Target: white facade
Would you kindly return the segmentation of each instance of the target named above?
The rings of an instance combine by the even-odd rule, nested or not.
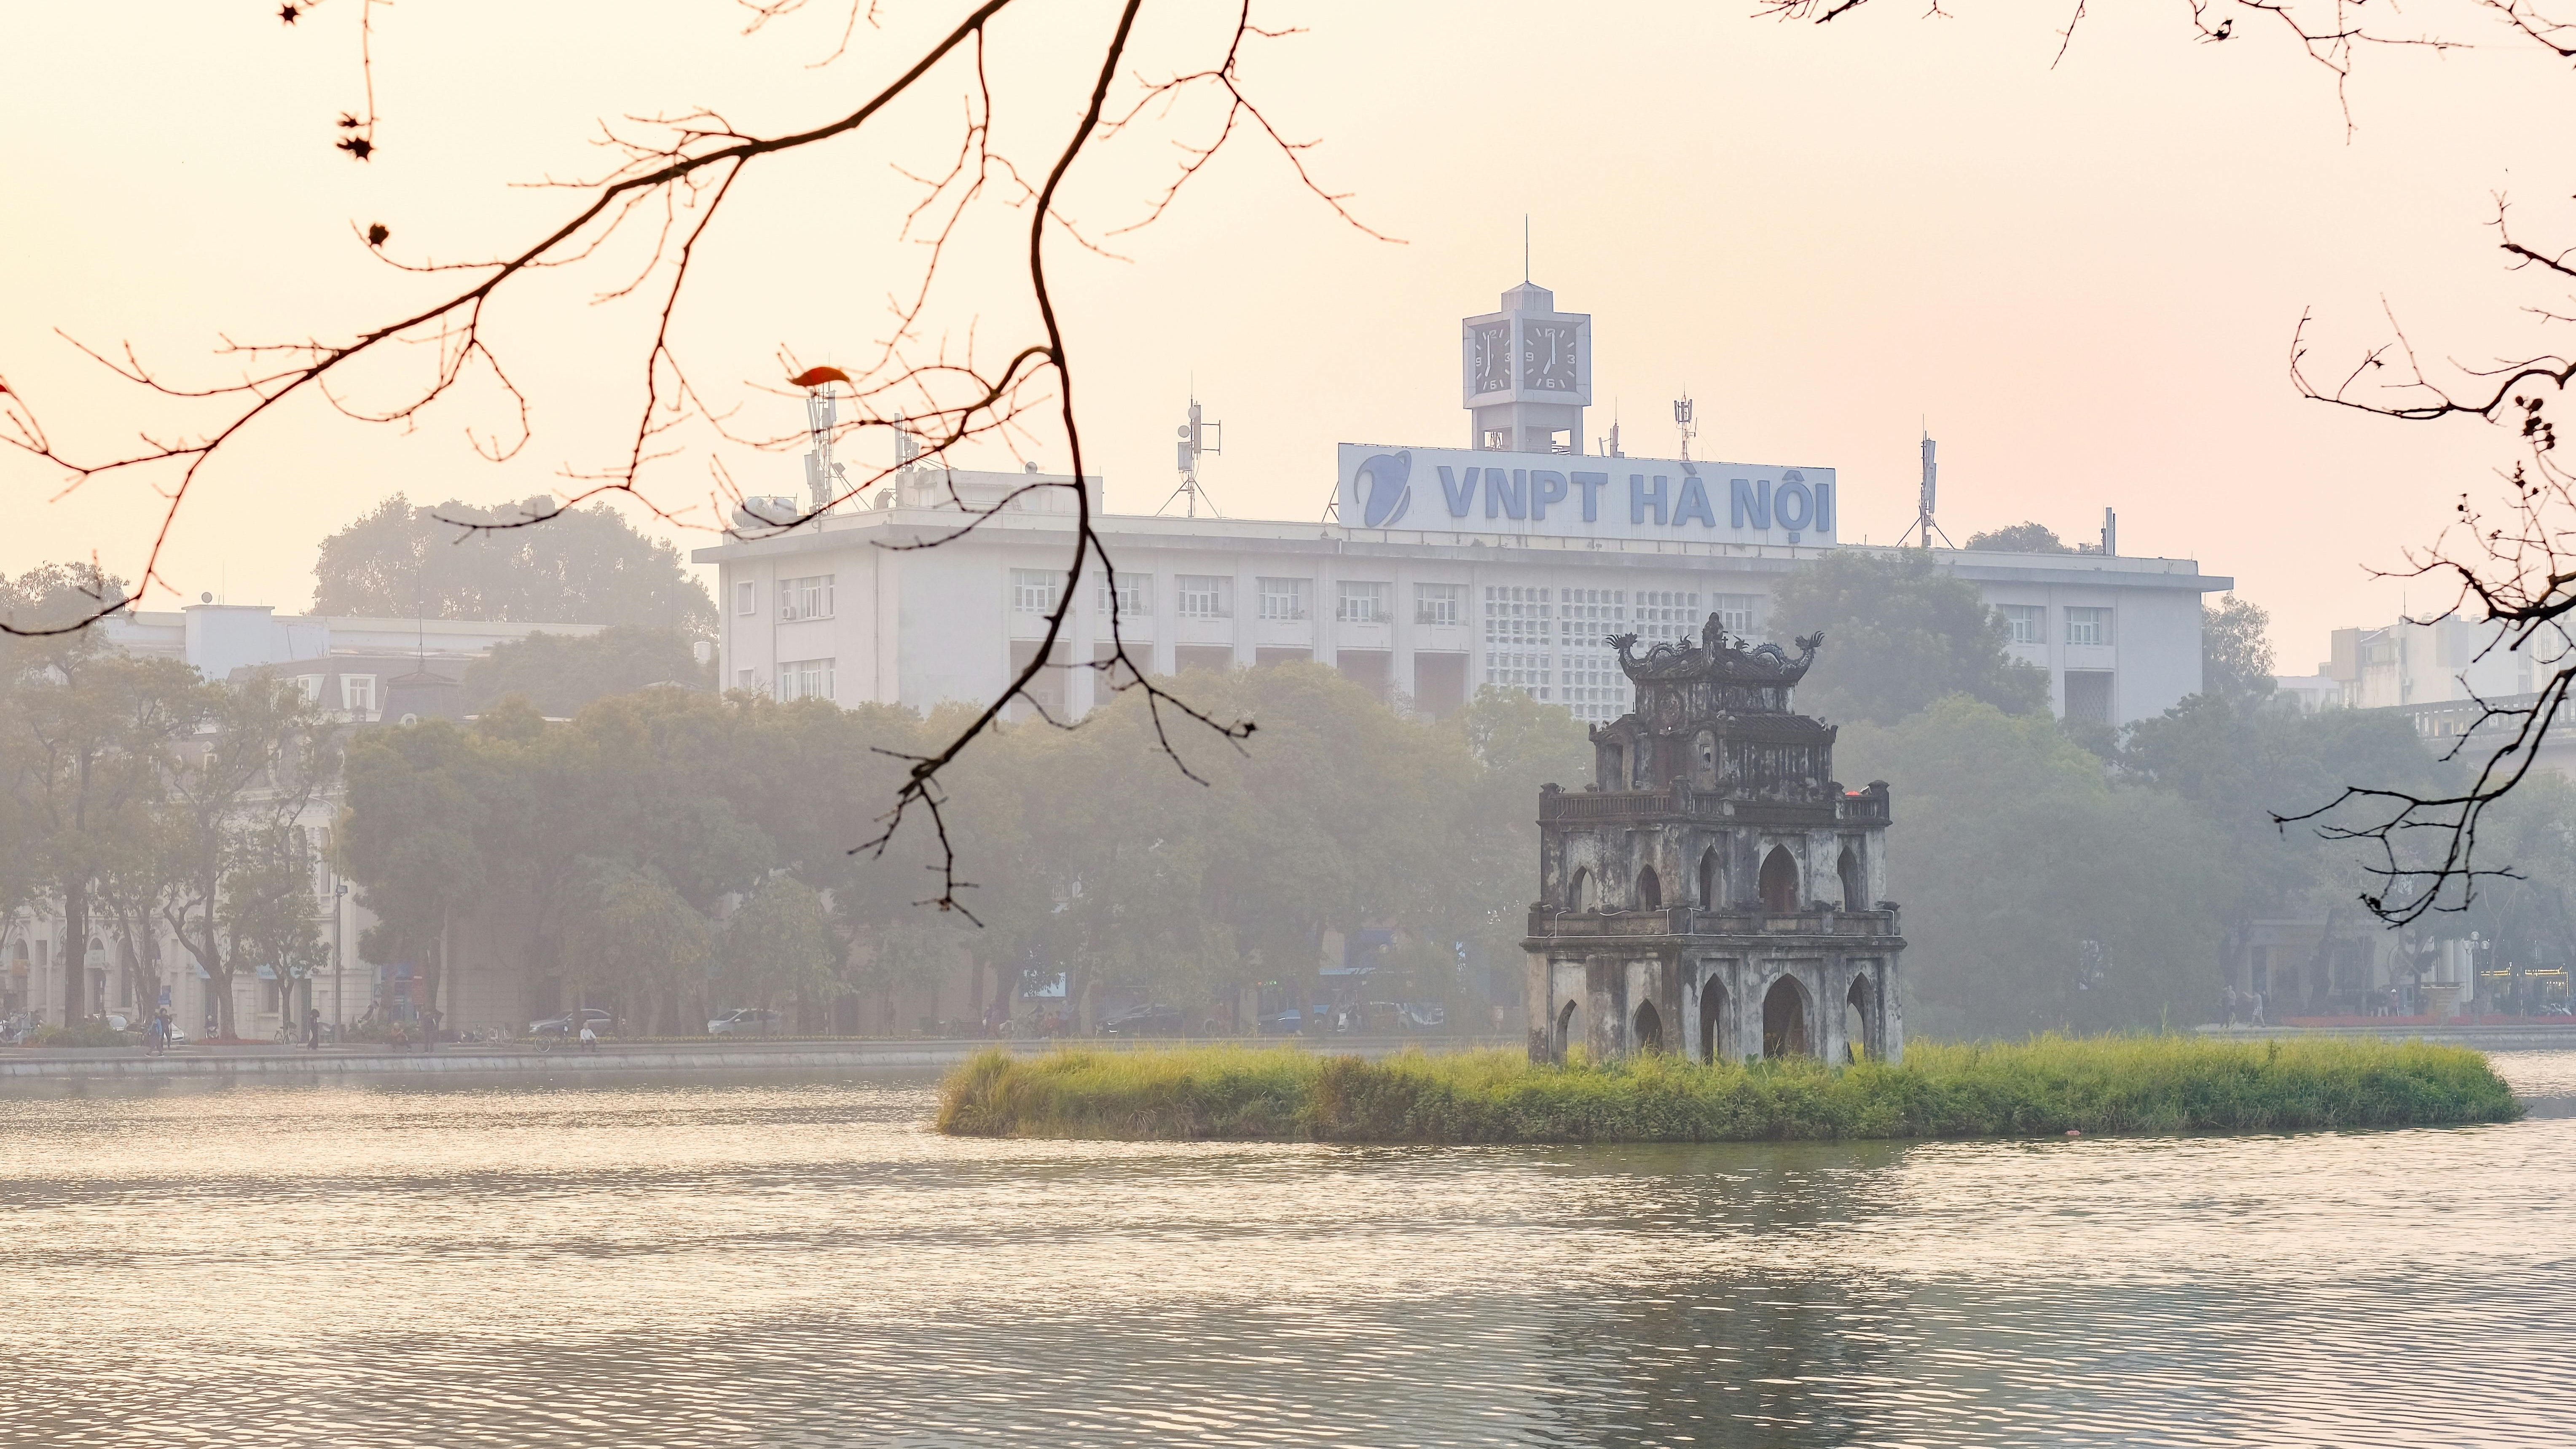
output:
[[[1822,551],[1805,545],[1439,534],[1318,524],[1108,515],[1097,525],[1118,572],[1119,633],[1153,673],[1313,659],[1426,710],[1453,708],[1487,683],[1515,689],[1605,723],[1630,707],[1626,684],[1604,637],[1633,631],[1649,642],[1695,634],[1712,611],[1733,631],[1766,638],[1771,591],[1788,572]],[[888,507],[830,516],[792,532],[698,550],[694,559],[720,568],[721,645],[726,686],[918,707],[992,699],[1035,650],[1071,553],[1070,490],[1037,494],[938,548],[904,548],[948,537],[966,520],[948,484],[971,506],[1031,480],[1023,475],[919,472],[901,475]],[[2022,623],[2013,654],[2049,671],[2053,706],[2123,723],[2159,713],[2200,688],[2200,596],[2232,587],[2186,560],[1936,551],[1940,562]],[[1060,660],[1103,660],[1111,647],[1108,584],[1095,574],[1075,600]],[[1042,675],[1040,703],[1078,717],[1099,698],[1097,672],[1071,667]]]
[[[1631,702],[1606,636],[1633,632],[1647,642],[1695,635],[1712,612],[1734,633],[1766,637],[1772,590],[1792,570],[1839,546],[1837,470],[1713,461],[1585,454],[1580,417],[1591,382],[1591,318],[1554,310],[1553,294],[1525,283],[1462,332],[1462,400],[1472,418],[1468,450],[1349,444],[1338,448],[1336,520],[1319,523],[1129,516],[1096,518],[1117,575],[1116,602],[1096,568],[1074,601],[1056,661],[1033,692],[1047,711],[1077,717],[1095,704],[1114,626],[1134,659],[1155,674],[1309,659],[1336,667],[1387,697],[1438,713],[1491,685],[1520,690],[1599,724],[1617,718]],[[1072,551],[1074,498],[1069,477],[907,468],[868,506],[775,532],[740,514],[744,537],[693,554],[720,569],[722,667],[726,687],[918,707],[995,698],[1035,652]],[[2047,670],[2055,709],[2118,724],[2157,714],[2201,687],[2200,595],[2233,587],[2187,560],[1941,551],[1935,557],[2018,622],[2013,654]],[[1001,510],[961,536],[971,510]]]

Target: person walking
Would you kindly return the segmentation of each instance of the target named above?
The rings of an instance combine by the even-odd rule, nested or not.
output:
[[[2264,992],[2257,991],[2250,993],[2250,1025],[2263,1028],[2267,1025],[2264,1014],[2265,1002]]]
[[[308,1006],[306,1013],[305,1030],[306,1046],[309,1051],[318,1051],[320,1035],[320,1018],[318,1009]]]
[[[422,1042],[424,1055],[433,1052],[438,1038],[440,1017],[434,1008],[424,1008],[420,1014],[420,1023],[422,1030]]]

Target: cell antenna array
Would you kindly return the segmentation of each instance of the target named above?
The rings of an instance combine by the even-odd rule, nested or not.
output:
[[[1921,441],[1921,477],[1917,518],[1898,542],[1902,547],[1910,537],[1928,550],[1936,533],[1946,546],[1956,547],[1937,523],[1935,516],[1937,487],[1936,443],[1925,431]]]
[[[1221,455],[1221,422],[1204,421],[1202,405],[1193,397],[1189,402],[1187,420],[1178,431],[1177,462],[1182,482],[1157,512],[1166,513],[1173,502],[1184,502],[1187,517],[1195,518],[1203,502],[1210,517],[1223,517],[1206,494],[1199,473],[1200,458],[1206,455]]]

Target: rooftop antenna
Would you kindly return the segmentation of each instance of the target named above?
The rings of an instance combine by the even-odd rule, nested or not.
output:
[[[1528,284],[1530,280],[1530,214],[1525,211],[1524,222],[1524,284]]]
[[[828,378],[809,388],[806,401],[812,447],[805,459],[811,512],[818,515],[827,511],[836,492],[845,491],[848,487],[845,467],[831,460],[832,436],[837,420],[837,397]]]
[[[1222,518],[1221,514],[1207,496],[1199,475],[1199,461],[1202,455],[1221,455],[1221,422],[1206,422],[1203,417],[1203,408],[1193,394],[1188,406],[1187,421],[1178,429],[1177,465],[1181,475],[1180,485],[1157,513],[1167,512],[1173,501],[1184,501],[1187,517],[1196,518],[1200,504],[1205,503],[1211,517]]]
[[[1917,519],[1898,540],[1898,546],[1903,547],[1908,537],[1916,537],[1919,546],[1929,549],[1933,536],[1938,533],[1946,546],[1957,547],[1935,521],[1937,468],[1936,459],[1936,442],[1928,436],[1928,426],[1921,439],[1921,478]]]
[[[1673,402],[1673,416],[1681,437],[1680,460],[1689,461],[1689,444],[1697,435],[1698,430],[1695,420],[1695,405],[1692,399],[1686,394]]]

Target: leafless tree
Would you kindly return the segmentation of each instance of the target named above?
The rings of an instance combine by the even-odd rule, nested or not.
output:
[[[2385,341],[2367,350],[2341,379],[2323,385],[2310,377],[2310,317],[2298,320],[2290,351],[2290,381],[2302,397],[2381,417],[2427,423],[2474,421],[2512,430],[2524,457],[2505,474],[2503,502],[2484,506],[2464,491],[2453,528],[2382,576],[2432,579],[2447,585],[2444,608],[2428,619],[2459,612],[2496,630],[2488,648],[2531,652],[2548,677],[2532,695],[2476,702],[2475,724],[2456,739],[2444,759],[2465,764],[2465,784],[2431,794],[2356,783],[2314,809],[2273,816],[2278,825],[2306,824],[2328,839],[2365,844],[2372,859],[2362,902],[2377,918],[2394,926],[2469,908],[2480,881],[2512,875],[2511,867],[2480,863],[2477,844],[2482,815],[2531,776],[2543,741],[2569,707],[2576,661],[2563,620],[2576,606],[2576,482],[2555,450],[2553,414],[2576,370],[2569,358],[2547,353],[2428,370],[2392,311]],[[2576,61],[2576,15],[2563,0],[2465,0],[2459,8],[2470,29],[2438,34],[2387,0],[2188,0],[2190,26],[2213,45],[2268,32],[2332,73],[2349,130],[2354,116],[2346,84],[2365,54],[2388,48],[2447,50],[2492,41],[2522,47],[2543,60]],[[2557,288],[2576,283],[2576,249],[2529,246],[2511,231],[2508,200],[2499,194],[2494,227],[2507,264]],[[1849,15],[1869,0],[1756,0],[1760,14],[1821,24]],[[2576,296],[2526,308],[2546,323],[2576,322]],[[2061,62],[2086,14],[2087,0],[2072,0],[2057,55]],[[1944,14],[1942,0],[1931,0],[1929,15]]]
[[[924,903],[962,912],[961,881],[942,809],[941,774],[1018,699],[1045,713],[1028,688],[1044,667],[1088,668],[1147,699],[1159,748],[1187,774],[1171,727],[1201,729],[1238,746],[1254,726],[1197,709],[1132,658],[1114,610],[1109,657],[1058,665],[1054,656],[1084,578],[1116,579],[1086,492],[1072,353],[1050,284],[1050,246],[1105,247],[1063,208],[1065,179],[1085,156],[1128,134],[1163,134],[1178,148],[1175,175],[1119,232],[1154,223],[1215,155],[1243,137],[1283,158],[1292,180],[1351,227],[1375,236],[1308,168],[1312,143],[1283,133],[1245,85],[1246,52],[1296,33],[1258,23],[1250,0],[1240,0],[1198,66],[1152,77],[1133,72],[1131,56],[1146,0],[1105,4],[1092,46],[1058,63],[1088,81],[1087,100],[1070,124],[1023,163],[996,142],[988,46],[1001,25],[1062,15],[1014,0],[981,0],[917,53],[893,58],[892,77],[844,109],[798,129],[755,134],[708,110],[629,118],[601,129],[611,164],[593,177],[545,183],[569,194],[563,214],[534,241],[470,263],[399,259],[382,222],[359,229],[359,240],[392,268],[455,278],[452,290],[342,337],[222,344],[216,355],[237,377],[192,383],[144,362],[133,347],[77,347],[133,384],[145,408],[139,448],[97,455],[53,439],[25,391],[0,378],[0,439],[62,470],[72,487],[110,474],[148,475],[167,499],[135,583],[136,598],[161,585],[161,558],[205,469],[299,394],[317,394],[350,419],[407,426],[474,377],[498,389],[505,423],[474,438],[478,453],[499,463],[529,442],[529,398],[485,336],[490,311],[546,270],[607,268],[612,238],[649,233],[649,260],[637,271],[604,274],[597,300],[650,308],[654,330],[635,367],[635,424],[597,470],[571,474],[556,508],[511,523],[459,523],[460,531],[531,526],[588,499],[621,492],[675,525],[684,521],[664,498],[682,424],[697,423],[729,443],[782,451],[804,436],[746,436],[680,357],[672,331],[705,244],[736,188],[775,157],[875,139],[896,102],[951,85],[961,102],[957,145],[943,172],[908,175],[921,194],[889,227],[922,250],[916,285],[890,300],[891,324],[870,357],[848,368],[808,369],[782,345],[783,396],[820,380],[847,384],[857,406],[839,433],[905,428],[923,442],[921,462],[944,466],[954,450],[983,439],[1017,445],[1030,421],[1051,416],[1071,454],[1070,483],[1035,478],[914,548],[952,543],[1035,492],[1070,490],[1074,525],[1065,583],[1031,660],[935,752],[908,757],[908,779],[859,851],[882,852],[917,811],[940,838],[938,891]],[[1006,287],[1033,306],[1037,326],[1018,346],[1000,352],[923,337],[932,292],[943,285],[998,299]],[[953,244],[970,212],[998,206],[1026,212],[1026,254],[1010,278],[953,279]],[[335,144],[356,163],[387,155],[374,93],[375,0],[336,8],[355,28],[367,103],[340,116]],[[429,359],[428,374],[387,405],[356,402],[353,364],[408,348]],[[880,21],[877,0],[844,0],[837,45],[817,65],[845,61]],[[791,528],[886,481],[892,466],[859,477],[802,515],[765,522]],[[750,34],[807,7],[810,0],[740,0]],[[35,626],[1,622],[13,634],[85,627],[128,603],[109,597],[81,619]],[[710,451],[715,516],[743,499]],[[288,0],[274,18],[306,30],[323,5]],[[170,412],[213,407],[212,423],[182,428]],[[1204,21],[1207,11],[1156,5],[1178,25]]]

